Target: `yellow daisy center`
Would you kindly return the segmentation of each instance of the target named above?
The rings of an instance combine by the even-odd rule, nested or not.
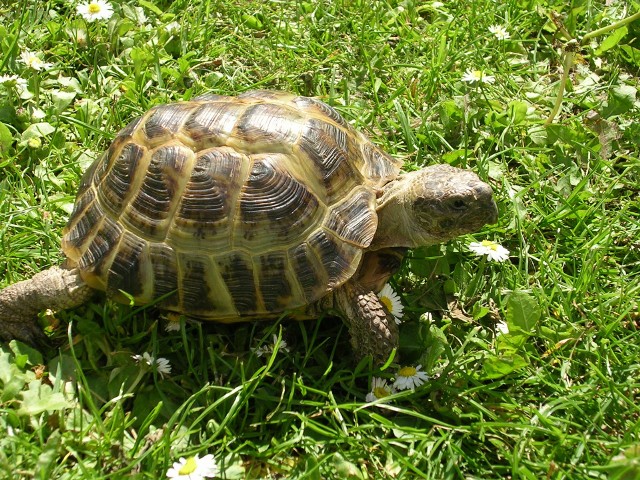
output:
[[[194,457],[189,457],[186,461],[185,465],[178,471],[179,475],[188,475],[192,473],[196,470],[197,466],[197,463]]]
[[[386,296],[382,296],[380,299],[381,303],[384,305],[388,312],[392,312],[393,310],[393,304],[390,298]]]
[[[497,245],[496,242],[485,240],[482,241],[482,246],[487,247],[494,251],[498,250],[497,249]]]
[[[390,393],[388,389],[384,387],[377,387],[373,389],[373,393],[377,399],[383,398],[389,395]]]
[[[409,367],[404,367],[400,369],[398,373],[400,376],[407,377],[411,377],[417,374],[417,371],[415,367],[407,366]]]
[[[88,7],[88,9],[89,13],[93,14],[97,14],[98,13],[101,11],[101,7],[99,4],[95,3],[90,3]]]

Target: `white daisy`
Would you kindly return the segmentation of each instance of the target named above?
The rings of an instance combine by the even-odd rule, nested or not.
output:
[[[506,29],[504,26],[498,25],[493,25],[489,27],[489,31],[499,40],[506,40],[510,38],[510,34]]]
[[[366,395],[365,400],[368,402],[372,402],[381,399],[390,395],[396,393],[396,392],[393,386],[389,385],[385,379],[377,377],[372,377],[371,391]]]
[[[508,250],[496,242],[488,240],[484,240],[481,242],[473,242],[469,244],[469,249],[477,255],[479,256],[486,255],[489,261],[503,262],[509,258],[509,250]]]
[[[500,321],[495,325],[496,335],[498,335],[496,336],[509,334],[509,329],[508,324],[504,321]]]
[[[83,17],[86,21],[91,22],[98,20],[105,20],[110,18],[113,14],[113,8],[110,3],[104,0],[95,0],[78,5],[77,9],[77,13]]]
[[[491,75],[486,74],[483,70],[476,70],[468,69],[462,77],[461,80],[468,83],[495,83],[495,77]]]
[[[165,326],[165,331],[167,332],[180,331],[181,325],[181,321],[180,316],[176,315],[168,315],[167,320],[167,322]]]
[[[5,85],[8,87],[13,87],[13,86],[25,88],[27,87],[27,81],[24,79],[16,75],[2,75],[0,78],[0,85]]]
[[[417,365],[416,367],[410,366],[402,367],[398,372],[393,386],[399,390],[409,389],[413,389],[420,386],[429,379],[428,375],[423,371],[421,371],[422,365]]]
[[[173,34],[180,32],[181,26],[176,20],[165,25],[164,28],[168,33]]]
[[[21,62],[25,64],[29,68],[31,68],[37,71],[44,70],[50,68],[53,64],[42,61],[40,57],[35,53],[28,50],[25,50],[21,53],[20,58]]]
[[[394,291],[390,284],[387,283],[378,294],[378,297],[383,305],[386,307],[387,311],[393,315],[395,320],[396,324],[400,324],[403,316],[403,305],[401,302],[400,296]]]
[[[171,372],[171,366],[169,360],[165,358],[161,357],[155,358],[148,353],[149,352],[144,352],[143,355],[133,355],[132,357],[136,362],[141,363],[145,363],[151,367],[155,367],[156,371],[164,378],[165,375],[169,375]]]
[[[200,480],[217,476],[221,472],[212,454],[208,454],[201,458],[197,455],[187,458],[181,457],[178,462],[174,462],[173,466],[168,470],[166,475],[168,478],[186,480]]]
[[[272,344],[266,344],[259,347],[251,348],[254,354],[259,357],[266,356],[272,353],[274,349],[278,339],[277,335],[273,334],[272,337]],[[279,346],[280,351],[288,352],[290,351],[285,340],[281,339]]]

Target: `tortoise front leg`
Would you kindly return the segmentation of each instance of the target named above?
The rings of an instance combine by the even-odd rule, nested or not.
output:
[[[334,292],[335,300],[335,306],[340,312],[348,326],[355,356],[358,361],[366,356],[371,355],[376,366],[381,366],[387,361],[393,350],[398,347],[399,337],[398,328],[393,317],[383,305],[375,292],[365,289],[353,280],[348,282]]]
[[[35,275],[30,279],[11,285],[0,291],[0,338],[6,341],[16,339],[32,345],[45,345],[47,338],[37,324],[37,316],[40,311],[47,309],[51,309],[55,311],[77,306],[87,301],[96,291],[87,286],[80,276],[77,269],[54,266],[49,269]]]

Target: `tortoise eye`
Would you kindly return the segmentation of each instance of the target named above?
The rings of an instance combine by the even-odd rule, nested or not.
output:
[[[455,210],[460,210],[465,209],[467,205],[466,204],[463,200],[459,199],[457,199],[453,201],[452,205]]]

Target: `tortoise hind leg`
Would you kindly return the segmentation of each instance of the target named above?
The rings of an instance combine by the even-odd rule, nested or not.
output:
[[[77,306],[87,301],[95,291],[85,284],[76,268],[68,268],[55,266],[35,275],[30,279],[11,285],[0,291],[0,338],[6,341],[16,339],[32,345],[45,345],[47,338],[37,324],[37,315],[41,310],[50,309],[56,311]]]
[[[399,336],[398,328],[393,317],[382,304],[376,293],[365,288],[353,280],[346,283],[334,292],[335,306],[342,315],[349,329],[353,349],[357,360],[372,355],[375,366],[381,366],[386,362],[393,351],[398,348]]]

